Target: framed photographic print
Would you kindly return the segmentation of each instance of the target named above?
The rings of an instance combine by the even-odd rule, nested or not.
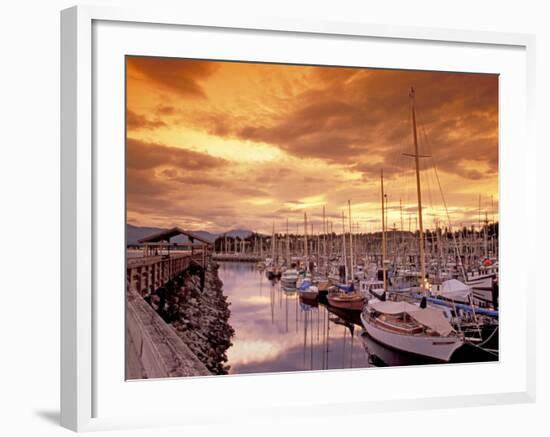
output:
[[[532,118],[534,41],[532,36],[353,24],[278,21],[270,19],[230,23],[185,15],[76,6],[62,12],[62,424],[74,430],[235,421],[253,411],[257,420],[270,416],[323,414],[396,409],[531,401],[534,397],[534,313],[528,304],[534,290],[528,272],[518,273],[514,266],[525,265],[519,248],[533,243],[533,236],[518,232],[534,220],[527,212],[534,184]]]

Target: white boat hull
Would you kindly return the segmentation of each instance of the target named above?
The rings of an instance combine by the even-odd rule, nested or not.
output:
[[[473,288],[472,290],[474,301],[479,301],[483,304],[492,303],[493,301],[492,289],[485,289]]]
[[[488,276],[481,276],[475,277],[477,276],[471,277],[465,281],[465,284],[473,288],[477,287],[484,288],[491,288],[492,286],[493,279],[495,278],[495,275],[490,275]]]
[[[293,288],[295,289],[297,285],[297,278],[286,278],[283,276],[280,281],[282,286],[286,288]]]
[[[384,330],[365,320],[364,315],[361,313],[361,320],[365,329],[370,336],[377,341],[385,345],[394,349],[429,358],[444,362],[448,362],[453,354],[463,343],[462,339],[455,337],[444,337],[424,336],[406,335],[394,333]]]

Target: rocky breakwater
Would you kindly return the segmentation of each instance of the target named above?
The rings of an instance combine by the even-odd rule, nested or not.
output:
[[[158,289],[146,299],[162,318],[174,328],[179,336],[203,364],[214,374],[227,374],[229,370],[226,353],[228,348],[232,345],[231,341],[234,331],[229,322],[230,311],[228,302],[222,291],[223,284],[218,275],[218,265],[214,262],[210,262],[205,269],[200,266],[194,264],[186,271],[182,273]]]

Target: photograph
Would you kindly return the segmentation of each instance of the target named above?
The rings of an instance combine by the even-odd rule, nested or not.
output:
[[[309,65],[125,55],[125,146],[126,284],[125,355],[127,380],[359,369],[396,366],[499,362],[499,74],[391,69],[375,66]]]

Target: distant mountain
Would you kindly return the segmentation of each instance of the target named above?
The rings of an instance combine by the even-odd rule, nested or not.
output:
[[[139,240],[165,230],[164,228],[148,227],[140,227],[129,224],[126,225],[127,240],[127,244],[133,245],[138,243]],[[213,243],[217,237],[225,235],[223,233],[216,234],[205,231],[197,231],[189,230],[193,233]],[[246,238],[253,232],[249,230],[239,229],[235,230],[232,230],[225,233],[228,237],[233,237]],[[188,237],[181,235],[179,235],[171,239],[172,244],[173,243],[185,244],[189,242]]]
[[[251,233],[252,235],[252,231],[248,230],[240,229],[236,229],[238,230],[232,230],[228,232],[224,233],[217,234],[217,236],[221,236],[225,235],[229,237],[237,237],[242,239],[248,237]]]

